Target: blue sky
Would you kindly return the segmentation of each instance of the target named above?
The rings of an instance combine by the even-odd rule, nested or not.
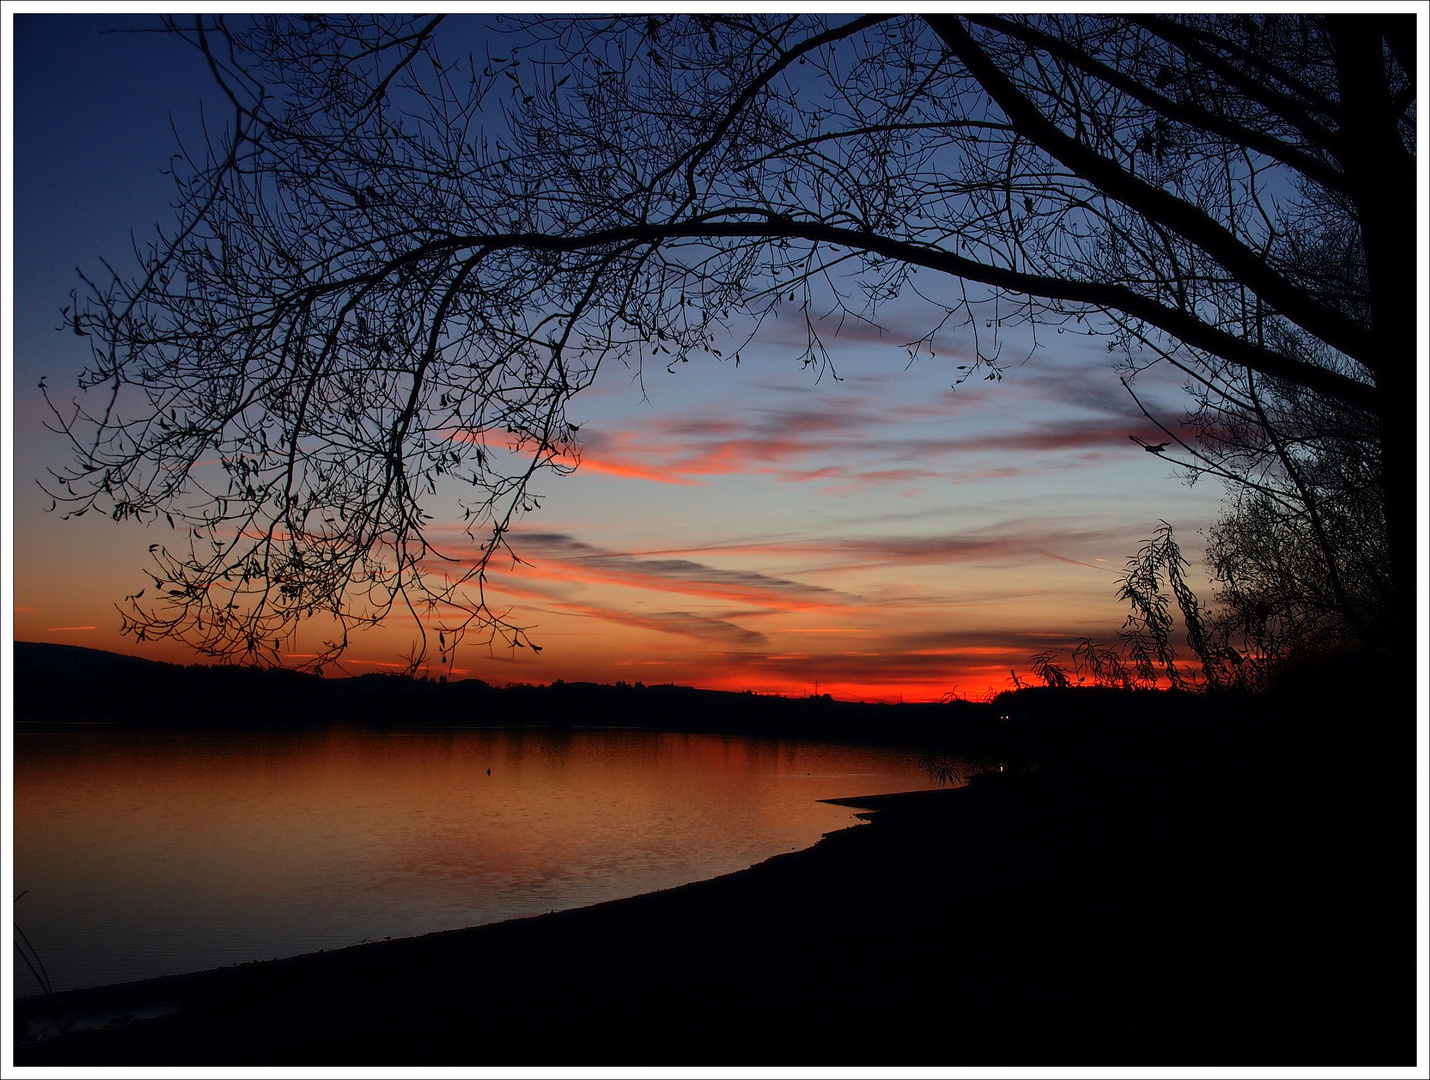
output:
[[[1050,333],[1000,381],[951,387],[971,345],[955,331],[942,337],[936,357],[911,364],[902,346],[928,328],[928,310],[904,301],[885,309],[883,329],[847,331],[831,342],[837,377],[800,368],[794,326],[767,325],[736,366],[716,361],[636,372],[611,365],[571,408],[584,436],[583,464],[572,476],[541,479],[542,508],[521,521],[512,543],[527,564],[495,575],[493,589],[544,648],[541,654],[463,649],[456,671],[497,682],[572,679],[666,681],[784,693],[825,692],[867,700],[929,699],[954,689],[975,697],[999,686],[1036,651],[1069,647],[1082,634],[1109,641],[1122,621],[1113,590],[1123,563],[1162,518],[1172,523],[1188,554],[1198,556],[1222,494],[1215,483],[1186,486],[1169,463],[1144,452],[1127,437],[1157,435],[1122,388],[1103,340]],[[62,440],[45,432],[38,382],[69,391],[85,358],[82,340],[58,328],[79,268],[92,275],[132,266],[131,230],[142,240],[167,218],[174,130],[190,136],[220,115],[199,54],[165,35],[100,32],[148,27],[149,18],[19,15],[14,20],[12,283],[7,359],[13,370],[14,632],[17,639],[59,641],[184,660],[193,658],[119,637],[116,605],[143,583],[151,532],[102,520],[61,521],[33,481],[65,457]],[[395,625],[359,641],[347,659],[350,672],[401,663],[409,628]],[[1153,370],[1139,377],[1141,392],[1173,423],[1188,403],[1174,380]],[[462,552],[454,502],[439,492],[437,535]],[[1008,356],[1031,351],[1014,330]]]

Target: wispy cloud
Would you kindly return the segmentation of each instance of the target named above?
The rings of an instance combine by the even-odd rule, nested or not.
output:
[[[977,695],[1010,682],[1010,669],[1027,675],[1029,656],[1050,648],[1067,654],[1079,634],[1094,630],[1057,605],[1042,609],[1039,632],[1030,632],[1003,619],[1006,602],[1025,603],[1050,587],[1038,578],[989,577],[986,586],[943,594],[916,584],[928,575],[853,577],[850,572],[882,567],[1016,567],[1021,563],[1071,563],[1097,571],[1098,589],[1114,569],[1075,558],[1119,538],[1114,530],[1032,519],[1006,522],[998,529],[917,536],[777,537],[676,549],[618,550],[556,531],[515,531],[509,536],[522,565],[488,574],[488,597],[530,614],[555,633],[541,659],[557,663],[563,639],[583,653],[612,651],[600,669],[649,671],[643,675],[707,686],[784,693],[809,693],[814,684],[845,697],[869,700],[932,699],[958,686]],[[659,646],[633,646],[625,630],[656,636]],[[857,580],[865,591],[814,584],[825,574],[840,583]],[[548,621],[548,615],[596,623],[587,631]],[[794,564],[803,568],[782,574],[763,568]],[[652,596],[681,596],[684,602],[663,605]],[[721,564],[742,562],[761,570]]]
[[[510,599],[540,601],[538,606],[527,605],[528,610],[548,614],[589,619],[661,634],[674,634],[726,649],[748,650],[769,647],[768,638],[762,633],[741,625],[734,620],[742,616],[759,616],[760,611],[724,614],[683,611],[632,611],[613,602],[597,602],[569,597],[559,586],[549,582],[534,582],[503,577],[492,584],[492,593]]]
[[[789,482],[833,482],[886,486],[935,477],[957,480],[1013,476],[1055,454],[1085,463],[1095,455],[1127,457],[1133,448],[1126,435],[1145,426],[1122,416],[1095,416],[1029,424],[1005,430],[987,430],[987,425],[959,425],[967,429],[944,435],[918,431],[904,407],[884,413],[857,405],[837,410],[783,409],[753,410],[738,418],[685,416],[653,420],[637,430],[592,431],[581,450],[581,468],[587,472],[667,484],[699,484],[700,478],[721,475],[770,475]]]
[[[728,650],[733,649],[742,651],[769,648],[769,640],[763,633],[741,626],[734,621],[686,611],[665,611],[646,613],[635,613],[608,606],[577,605],[568,603],[563,605],[567,613],[585,615],[613,623],[651,632],[679,635]]]
[[[602,548],[562,533],[540,532],[519,532],[512,538],[527,569],[522,574],[571,582],[600,582],[759,606],[775,605],[784,610],[815,608],[841,604],[853,598],[825,586],[813,585],[756,571],[724,568],[689,559],[649,557]]]
[[[647,559],[676,555],[800,557],[814,561],[821,571],[857,566],[930,565],[968,563],[1015,563],[1044,558],[1110,573],[1110,568],[1071,557],[1063,552],[1106,548],[1125,539],[1117,528],[1073,525],[1055,520],[1024,519],[1004,522],[994,529],[924,535],[893,535],[758,539],[634,552],[627,557]],[[517,533],[513,542],[524,543],[526,534]]]
[[[1032,634],[989,627],[948,632],[935,631],[850,643],[782,639],[771,649],[703,654],[698,660],[678,655],[621,662],[623,666],[658,670],[662,678],[690,679],[715,688],[796,694],[825,690],[843,698],[881,701],[932,700],[956,689],[976,696],[1011,685],[1014,671],[1027,680],[1030,656],[1049,649],[1066,654],[1076,640],[1068,636]]]

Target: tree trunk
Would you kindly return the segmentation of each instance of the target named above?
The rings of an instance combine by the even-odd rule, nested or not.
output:
[[[1393,593],[1388,645],[1392,656],[1413,662],[1416,624],[1416,540],[1418,359],[1416,349],[1416,231],[1415,160],[1404,148],[1388,86],[1382,33],[1397,35],[1414,46],[1415,18],[1379,19],[1335,16],[1329,20],[1341,89],[1341,155],[1361,226],[1371,297],[1371,328],[1376,347],[1376,380],[1381,430],[1386,521]]]

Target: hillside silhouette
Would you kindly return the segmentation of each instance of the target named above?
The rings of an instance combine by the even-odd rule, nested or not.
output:
[[[333,724],[392,727],[489,726],[632,726],[674,730],[801,735],[882,740],[919,740],[960,728],[971,738],[983,737],[995,727],[996,708],[983,703],[885,705],[835,701],[828,695],[800,698],[700,689],[669,684],[563,682],[498,688],[475,678],[450,682],[388,673],[331,678],[289,670],[217,665],[173,665],[75,647],[16,642],[14,655],[16,718],[24,724],[95,722],[192,730],[275,729]]]

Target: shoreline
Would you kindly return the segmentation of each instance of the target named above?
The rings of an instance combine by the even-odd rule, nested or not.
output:
[[[40,993],[14,999],[16,1064],[87,1063],[143,1061],[205,1063],[177,1050],[174,1042],[197,1049],[199,1037],[212,1034],[217,1014],[230,1013],[229,1031],[270,1024],[279,1000],[289,1001],[297,987],[383,978],[433,962],[444,968],[466,964],[478,956],[528,950],[546,954],[537,939],[547,936],[563,938],[646,923],[650,915],[664,925],[740,894],[783,893],[805,868],[807,859],[824,860],[828,845],[844,845],[843,834],[868,832],[874,812],[864,822],[827,833],[807,849],[775,854],[745,869],[674,887],[579,907],[473,926],[198,971],[57,992],[48,1000]],[[817,801],[868,809],[892,796],[878,793],[865,797]],[[26,1023],[49,1029],[35,1041],[20,1038]],[[67,1034],[55,1035],[50,1012],[73,1024]],[[948,796],[959,788],[892,794]],[[239,1060],[254,1063],[269,1061],[265,1054],[250,1058],[240,1053]]]
[[[1414,1064],[1414,890],[1384,858],[1404,837],[1360,831],[1384,824],[1354,792],[1315,790],[1299,768],[1267,787],[1209,775],[1207,760],[1117,777],[1056,769],[980,776],[963,788],[830,800],[869,809],[871,824],[832,831],[814,845],[708,881],[530,918],[56,996],[56,1003],[82,1015],[174,1005],[177,1012],[15,1047],[18,1065],[575,1065]],[[1349,807],[1360,811],[1352,829],[1328,832],[1328,822]]]
[[[948,728],[949,744],[996,745],[1009,771],[980,773],[966,787],[829,800],[867,812],[871,824],[833,831],[811,846],[708,881],[552,914],[290,958],[57,995],[54,1003],[82,1016],[116,1007],[137,1020],[25,1045],[17,1038],[36,997],[16,1001],[15,1065],[162,1065],[1143,1066],[1414,1066],[1417,1052],[1417,734],[1391,681],[1350,682],[1336,669],[1261,699],[1169,694],[1155,697],[1086,691],[1024,691],[1010,700],[1010,722]],[[162,1005],[178,1011],[142,1020],[137,1009]]]
[[[246,969],[309,961],[361,949],[400,946],[444,935],[459,935],[517,923],[524,923],[650,897],[655,897],[751,873],[772,860],[807,853],[838,832],[868,827],[874,812],[888,800],[901,800],[909,796],[945,794],[960,788],[952,787],[845,798],[820,799],[815,802],[871,811],[853,816],[862,820],[828,832],[804,848],[772,854],[747,867],[711,877],[593,903],[401,937],[357,943],[267,959],[245,960],[213,967],[55,991],[52,1001],[68,1006],[66,1013],[75,1014],[73,1031],[105,1026],[102,1020],[119,1020],[126,1016],[138,1017],[140,1011],[175,1010],[166,1000],[176,996],[170,990],[194,982],[221,981],[227,974]],[[53,1023],[45,1019],[47,1000],[43,991],[12,997],[13,1006],[49,1029],[39,1040],[50,1041],[55,1035]]]

